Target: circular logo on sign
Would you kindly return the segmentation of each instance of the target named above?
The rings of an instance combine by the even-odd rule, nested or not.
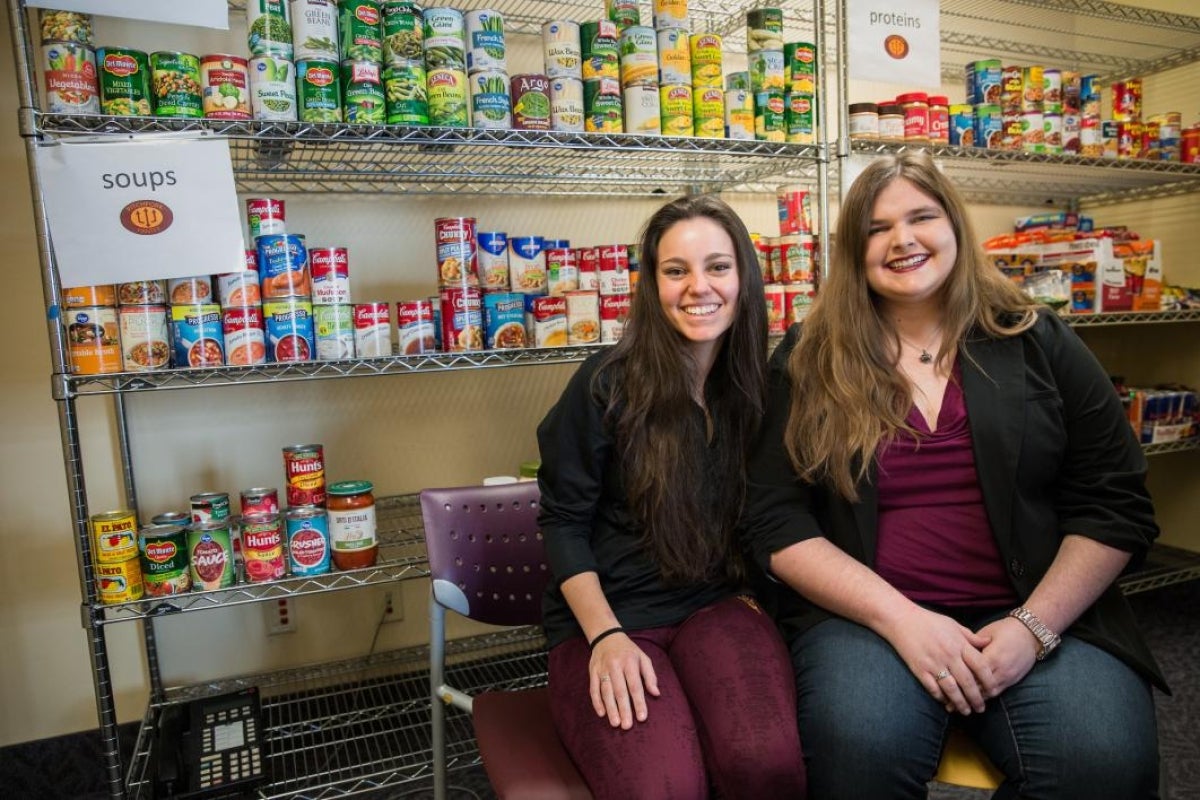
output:
[[[885,38],[884,43],[884,48],[888,55],[895,59],[900,60],[905,58],[910,53],[910,47],[906,39],[901,36],[893,34]]]
[[[163,203],[153,200],[138,200],[130,203],[123,208],[120,215],[120,221],[123,227],[135,234],[142,235],[152,235],[160,233],[170,227],[173,221],[173,213],[169,207]]]

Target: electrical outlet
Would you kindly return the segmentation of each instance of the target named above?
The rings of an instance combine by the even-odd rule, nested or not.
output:
[[[267,621],[267,632],[272,635],[276,634],[291,633],[296,630],[296,610],[292,599],[288,597],[283,597],[264,604]]]
[[[384,607],[381,621],[385,623],[403,621],[403,608],[402,595],[398,590],[389,589],[384,592]]]

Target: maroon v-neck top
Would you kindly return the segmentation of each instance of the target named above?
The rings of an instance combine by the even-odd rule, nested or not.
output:
[[[967,411],[961,384],[961,366],[956,362],[947,386],[934,433],[915,404],[906,420],[919,434],[918,439],[903,433],[881,451],[878,461],[878,540],[875,571],[914,602],[945,606],[1001,606],[1017,604],[1018,598],[1008,579],[988,521],[977,476]]]

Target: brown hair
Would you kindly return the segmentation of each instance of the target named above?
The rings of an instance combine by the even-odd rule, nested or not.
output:
[[[794,386],[786,435],[786,447],[799,476],[811,482],[827,482],[846,499],[857,500],[856,483],[866,477],[880,445],[909,427],[905,421],[911,405],[911,386],[897,368],[898,333],[878,308],[878,298],[868,286],[865,258],[874,206],[882,190],[901,177],[941,205],[955,233],[958,258],[941,289],[943,340],[936,360],[948,358],[972,330],[995,338],[1016,335],[1035,324],[1037,304],[983,257],[960,194],[926,153],[908,152],[874,160],[852,184],[841,206],[830,272],[803,326],[800,340],[787,365]]]
[[[682,197],[663,206],[649,218],[640,236],[640,276],[625,332],[595,375],[597,396],[607,395],[606,418],[613,427],[630,512],[642,527],[642,544],[658,565],[665,582],[693,582],[721,576],[733,580],[742,575],[735,530],[745,491],[745,456],[764,412],[767,332],[763,284],[754,246],[743,222],[728,205],[713,195]],[[703,392],[713,432],[711,442],[702,419],[693,410],[694,360],[683,336],[673,326],[660,304],[657,269],[659,245],[664,234],[677,223],[695,218],[707,218],[722,226],[734,245],[739,285],[734,321],[720,343]]]

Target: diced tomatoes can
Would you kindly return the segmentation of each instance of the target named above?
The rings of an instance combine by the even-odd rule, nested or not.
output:
[[[262,310],[259,305],[223,307],[221,317],[226,363],[232,366],[258,365],[266,362],[266,346],[265,331]]]
[[[244,560],[246,581],[253,583],[258,583],[281,579],[286,575],[287,563],[284,550],[284,532],[282,520],[278,512],[260,512],[241,516],[240,526],[242,555]]]
[[[489,349],[502,349],[523,348],[527,346],[527,341],[524,323],[524,295],[514,292],[494,292],[483,295],[483,311],[485,334],[485,346]]]
[[[400,355],[412,355],[436,352],[438,348],[438,322],[435,316],[435,305],[428,300],[397,302],[397,320],[399,351]]]
[[[68,114],[97,114],[101,111],[95,53],[88,45],[75,42],[46,42],[42,48],[46,97],[46,110],[51,113]]]
[[[162,597],[187,593],[191,588],[192,581],[189,560],[186,526],[176,524],[152,524],[142,528],[138,534],[141,550],[141,565],[145,595],[149,597]]]
[[[315,331],[312,303],[306,298],[292,297],[265,302],[263,306],[268,361],[278,363],[305,361],[312,360],[316,352]]]
[[[104,604],[112,604],[136,601],[143,597],[144,587],[139,556],[135,555],[133,557],[119,562],[93,564],[93,573],[100,602]]]
[[[93,561],[99,563],[111,563],[122,562],[137,556],[138,551],[137,534],[137,516],[132,510],[122,509],[91,515],[90,522],[93,546]]]
[[[232,536],[229,519],[213,519],[192,523],[187,530],[187,536],[190,570],[193,591],[199,591],[221,589],[233,586],[236,578]]]
[[[622,336],[631,306],[631,297],[627,294],[616,294],[612,295],[601,295],[600,300],[600,343],[616,343]]]
[[[526,294],[525,299],[525,312],[527,336],[529,342],[536,347],[547,347],[568,346],[567,318],[567,302],[565,297],[553,297]]]
[[[309,505],[325,507],[326,487],[323,448],[322,444],[300,444],[282,447],[286,481],[286,499],[289,507]]]
[[[200,82],[202,89],[202,108],[206,118],[230,120],[251,120],[248,65],[247,60],[240,56],[228,54],[208,54],[200,59]]]
[[[311,290],[307,247],[304,235],[294,234],[268,234],[256,237],[261,294],[264,301],[296,297],[308,297]]]
[[[122,367],[126,371],[153,371],[169,367],[171,359],[171,347],[168,322],[168,308],[164,305],[122,305],[118,311],[120,334]]]
[[[586,345],[600,342],[600,303],[598,293],[593,291],[570,291],[565,294],[567,311],[568,345]]]
[[[355,339],[353,306],[349,304],[336,304],[334,305],[313,305],[313,311],[317,359],[327,361],[355,358]]]
[[[112,116],[149,116],[153,114],[151,87],[151,74],[148,55],[143,51],[122,47],[101,47],[96,49],[96,56],[101,112]]]
[[[441,312],[443,349],[448,352],[465,352],[482,350],[484,346],[482,310],[482,294],[477,286],[462,286],[460,287],[444,287],[440,290],[439,297]]]
[[[286,208],[284,199],[274,198],[260,198],[246,199],[247,218],[250,236],[254,240],[263,235],[279,235],[286,234]]]
[[[215,304],[189,304],[185,305],[172,305],[171,311],[174,346],[174,361],[177,366],[192,368],[222,366],[224,362],[224,336],[221,307]]]
[[[327,512],[318,506],[307,505],[289,508],[284,514],[289,568],[293,576],[312,576],[330,572],[331,560]]]
[[[277,489],[273,487],[253,487],[241,490],[240,495],[240,511],[242,515],[257,513],[278,513],[280,509]]]
[[[344,247],[314,247],[309,250],[312,302],[316,305],[347,304],[351,302],[348,260],[348,249]]]
[[[117,309],[111,306],[86,306],[75,308],[66,308],[63,312],[71,371],[75,374],[108,374],[122,371],[121,344]]]
[[[390,302],[366,302],[354,304],[355,355],[360,358],[392,356]]]

